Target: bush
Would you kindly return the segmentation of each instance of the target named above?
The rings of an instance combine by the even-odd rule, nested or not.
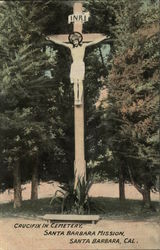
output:
[[[85,179],[86,178],[79,178],[77,184],[76,188],[74,188],[74,182],[70,182],[61,186],[59,186],[61,190],[57,190],[55,194],[51,200],[50,204],[54,203],[53,204],[53,206],[59,204],[61,207],[61,213],[68,213],[81,214],[90,213],[90,207],[91,201],[88,194],[89,194],[90,187],[92,186],[93,182],[93,181],[91,178],[90,180],[86,182]],[[62,196],[58,196],[59,193]]]

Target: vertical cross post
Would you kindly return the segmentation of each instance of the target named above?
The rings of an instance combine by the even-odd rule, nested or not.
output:
[[[75,4],[74,2],[73,8],[73,12],[74,14],[78,14],[82,13],[82,9],[83,9],[82,3],[78,2],[76,2]],[[74,32],[78,32],[82,33],[83,27],[83,25],[81,21],[76,21],[78,22],[74,22],[73,25],[73,30]]]
[[[70,49],[73,61],[71,68],[70,78],[72,80],[72,76],[74,76],[74,82],[73,80],[74,86],[75,99],[74,112],[74,122],[75,128],[74,126],[75,136],[75,152],[74,171],[75,181],[74,185],[76,188],[78,179],[84,178],[86,181],[86,169],[85,154],[84,131],[84,100],[83,87],[83,83],[84,75],[83,77],[78,71],[80,68],[80,73],[83,69],[85,71],[85,66],[82,70],[84,62],[85,49],[88,45],[90,46],[98,43],[102,41],[106,38],[103,34],[96,33],[86,34],[83,33],[83,23],[87,21],[89,17],[89,13],[83,13],[83,8],[82,1],[77,0],[77,2],[74,2],[73,9],[73,15],[68,15],[68,23],[73,22],[73,32],[79,32],[83,37],[83,43],[81,49],[80,47],[74,48],[68,39],[69,34],[56,34],[48,36],[48,39],[52,41],[57,44],[67,47]],[[76,103],[77,99],[78,93],[81,93],[81,98],[80,103]],[[77,91],[77,85],[79,90]],[[71,74],[73,72],[74,70],[74,74]],[[82,85],[78,85],[78,83],[81,84]],[[82,82],[79,82],[80,79]],[[78,99],[79,102],[79,96]]]
[[[86,169],[85,152],[84,133],[84,95],[83,93],[82,99],[82,103],[80,106],[74,105],[74,114],[75,134],[75,160],[74,164],[75,182],[75,187],[76,187],[78,179],[81,178],[85,178],[86,180]],[[73,28],[74,32],[78,32],[82,33],[83,26],[82,22],[76,22],[72,25],[74,26]],[[74,3],[74,8],[73,6],[74,14],[78,13],[82,13],[82,3],[77,3]]]

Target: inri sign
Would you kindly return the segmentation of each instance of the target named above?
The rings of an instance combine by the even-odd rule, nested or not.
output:
[[[88,12],[86,13],[79,13],[73,14],[68,16],[68,21],[69,25],[70,23],[81,22],[83,23],[88,22],[89,16],[90,18],[90,13]]]

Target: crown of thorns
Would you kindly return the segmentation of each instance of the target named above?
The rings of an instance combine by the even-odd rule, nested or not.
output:
[[[77,32],[74,32],[70,34],[69,35],[68,39],[71,44],[73,44],[75,40],[78,40],[79,44],[83,41],[83,37],[81,33]]]

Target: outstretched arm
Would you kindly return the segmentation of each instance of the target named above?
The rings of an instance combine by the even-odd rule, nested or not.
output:
[[[59,45],[66,46],[64,47],[70,48],[70,44],[67,44],[57,39],[52,36],[47,36],[47,40],[51,41]]]
[[[91,46],[101,42],[102,41],[108,39],[106,38],[110,38],[108,37],[103,35],[102,37],[97,39],[92,42],[86,44],[86,48],[87,46]]]

